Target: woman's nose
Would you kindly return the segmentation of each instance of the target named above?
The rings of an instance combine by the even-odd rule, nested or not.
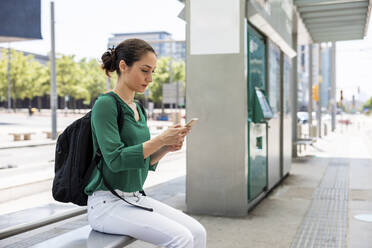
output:
[[[149,76],[148,74],[146,81],[147,79],[147,82],[152,82],[152,74],[151,72]]]

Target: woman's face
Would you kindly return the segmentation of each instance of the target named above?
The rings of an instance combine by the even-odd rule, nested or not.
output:
[[[124,83],[133,91],[143,93],[146,89],[148,85],[152,82],[152,75],[156,67],[157,59],[155,54],[151,52],[147,52],[140,60],[136,62],[130,67],[125,65],[124,61],[120,61],[120,67],[123,68],[121,76],[123,76]]]

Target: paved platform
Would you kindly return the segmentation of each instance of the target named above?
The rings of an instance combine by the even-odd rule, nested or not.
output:
[[[287,178],[243,218],[229,218],[217,216],[192,215],[205,226],[208,236],[207,243],[210,248],[245,248],[252,247],[257,248],[286,247],[372,247],[372,222],[357,220],[358,215],[372,215],[372,118],[363,118],[351,126],[339,126],[337,131],[317,140],[314,146],[307,148],[299,158],[293,160],[291,172]],[[27,247],[33,244],[87,224],[86,215],[78,217],[25,233],[0,241],[0,247]],[[185,176],[180,176],[174,179],[152,187],[147,190],[149,195],[181,210],[187,212],[185,201]],[[151,248],[157,247],[139,240],[126,247],[135,248]],[[183,160],[174,163],[184,163]]]

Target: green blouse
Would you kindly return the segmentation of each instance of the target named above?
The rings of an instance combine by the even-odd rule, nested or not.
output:
[[[98,166],[103,166],[103,172],[106,179],[114,189],[118,189],[125,192],[133,192],[142,190],[149,170],[155,171],[157,164],[150,166],[150,156],[144,159],[142,144],[150,139],[150,134],[145,117],[137,103],[137,110],[140,117],[138,121],[135,120],[133,111],[116,93],[115,96],[120,103],[123,113],[124,123],[120,135],[118,131],[117,116],[118,115],[116,103],[112,96],[103,93],[96,101],[92,110],[91,122],[94,154],[100,148],[103,157]],[[85,188],[85,193],[90,196],[94,191],[103,190],[108,190],[104,185],[100,171],[96,167],[92,173],[89,183]]]

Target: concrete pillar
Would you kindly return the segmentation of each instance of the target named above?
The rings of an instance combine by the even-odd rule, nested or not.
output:
[[[187,53],[186,58],[186,84],[187,120],[194,118],[200,118],[187,138],[187,145],[186,158],[187,164],[186,187],[186,204],[188,213],[229,216],[243,216],[247,214],[248,206],[248,190],[247,186],[248,174],[248,117],[247,94],[247,47],[246,40],[247,30],[245,17],[246,5],[246,0],[223,0],[215,2],[218,16],[211,9],[204,1],[190,0],[185,3],[187,23],[186,32]],[[206,21],[213,22],[213,18],[217,18],[216,23],[238,23],[237,32],[206,23]],[[215,47],[222,42],[232,42],[230,46]],[[210,41],[215,35],[224,38],[219,40]],[[221,13],[228,15],[234,13],[230,16],[222,16]],[[204,19],[204,25],[199,24]],[[213,30],[218,33],[209,33]],[[231,35],[225,34],[232,31]]]
[[[292,111],[292,156],[293,158],[297,157],[297,146],[295,142],[296,142],[298,138],[297,135],[297,125],[298,99],[298,55],[292,58],[292,85],[291,89],[292,99],[291,107]],[[293,25],[292,42],[292,46],[293,48],[297,53],[298,49],[298,42],[297,21],[297,15],[293,15]]]
[[[309,92],[309,96],[308,111],[309,117],[308,121],[309,121],[308,125],[309,129],[309,138],[312,138],[312,125],[313,119],[312,121],[313,101],[312,89],[313,87],[313,48],[312,44],[309,44],[309,70],[308,68],[309,74],[309,89],[308,87]]]
[[[321,110],[321,102],[322,104],[321,98],[322,88],[320,84],[322,83],[322,77],[321,79],[322,71],[322,52],[321,43],[319,43],[318,46],[318,73],[317,77],[318,87],[318,91],[317,116],[318,135],[319,138],[323,137],[322,136],[321,116],[322,115]]]
[[[337,105],[336,98],[336,43],[334,42],[332,42],[331,57],[331,119],[331,130],[334,131],[335,131],[336,127],[336,103]]]

